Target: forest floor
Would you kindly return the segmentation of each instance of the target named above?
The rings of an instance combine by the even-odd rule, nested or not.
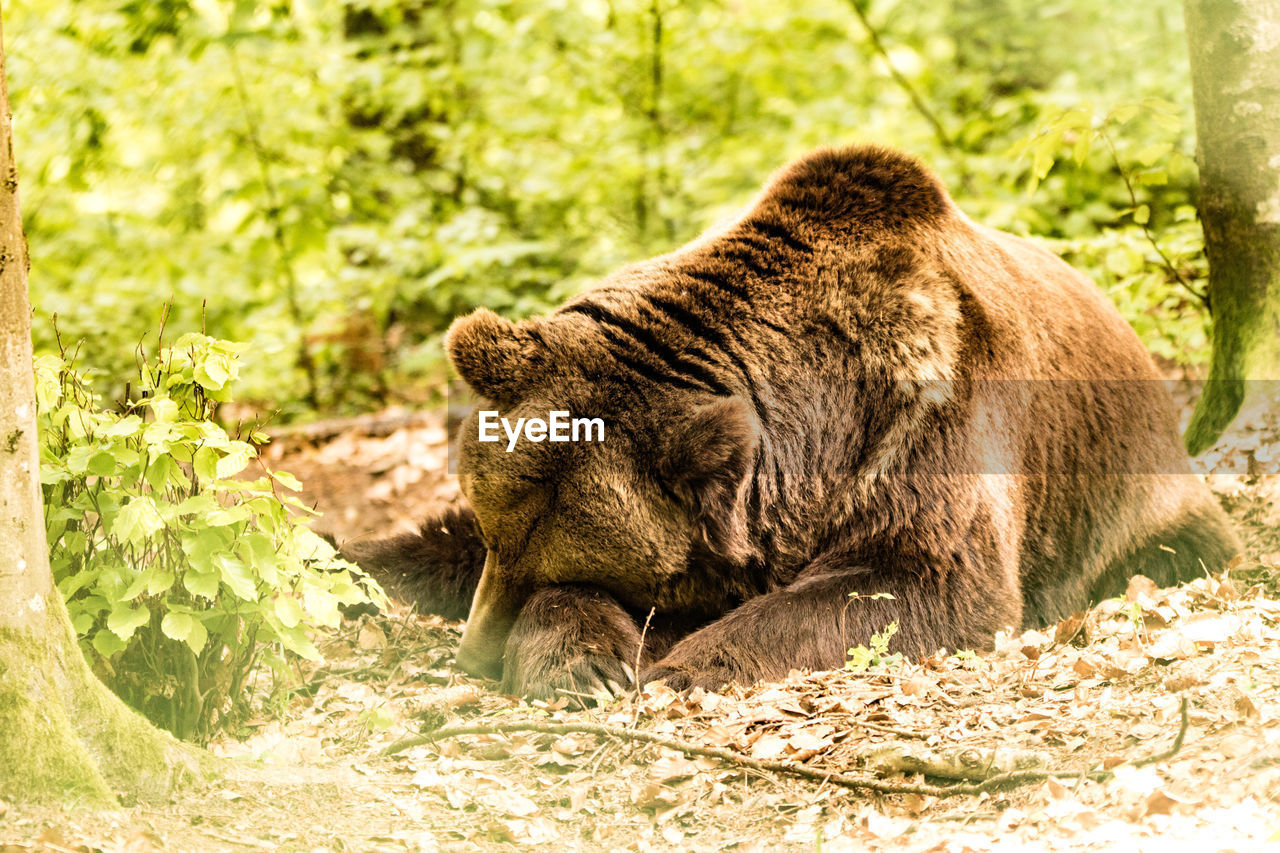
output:
[[[1280,845],[1280,466],[1280,419],[1274,411],[1239,425],[1205,460],[1210,482],[1247,537],[1249,557],[1223,573],[1169,591],[1135,580],[1126,595],[1047,629],[1000,637],[993,652],[896,663],[871,672],[794,673],[782,683],[679,696],[659,687],[586,710],[507,697],[449,667],[460,624],[398,610],[351,624],[324,642],[325,664],[301,672],[307,684],[286,708],[251,722],[247,739],[222,738],[210,748],[229,759],[227,776],[158,805],[133,805],[99,815],[0,804],[0,851],[288,850],[317,851],[532,849],[557,850],[891,850],[924,851],[1046,850],[1257,850]],[[324,517],[320,525],[343,539],[386,532],[413,521],[457,489],[448,474],[446,427],[438,416],[384,417],[284,435],[268,452],[268,464],[297,474]],[[457,736],[384,755],[385,747],[426,730],[525,723],[532,726],[607,727],[596,731],[524,731]],[[724,752],[710,757],[671,747],[676,742]],[[1003,772],[1007,783],[960,794]]]

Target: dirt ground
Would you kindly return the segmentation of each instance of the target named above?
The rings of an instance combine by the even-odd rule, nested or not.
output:
[[[501,696],[449,667],[460,625],[398,611],[349,625],[324,643],[325,664],[304,671],[307,683],[280,717],[262,716],[246,741],[223,738],[211,748],[229,761],[225,778],[159,805],[133,805],[100,815],[0,804],[0,851],[296,850],[301,851],[462,851],[524,847],[547,850],[892,850],[925,851],[1046,850],[1262,850],[1280,843],[1280,407],[1244,420],[1203,462],[1205,473],[1249,541],[1249,557],[1224,573],[1169,591],[1135,580],[1126,597],[1042,631],[1000,637],[994,652],[896,663],[872,672],[795,673],[782,683],[679,696],[658,687],[586,710]],[[284,435],[266,454],[268,464],[295,472],[324,516],[319,526],[346,540],[409,525],[434,503],[452,497],[444,416],[387,414],[342,428]],[[459,736],[385,755],[387,745],[441,726],[603,724],[611,734],[516,732]],[[634,732],[729,753],[713,758],[636,740]],[[732,755],[808,769],[813,779],[744,765]],[[953,792],[1005,771],[1010,783],[964,796]],[[897,792],[855,787],[867,781],[902,788]]]

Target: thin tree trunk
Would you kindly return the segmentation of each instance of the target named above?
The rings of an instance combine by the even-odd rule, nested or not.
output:
[[[1210,263],[1209,300],[1213,315],[1213,346],[1210,379],[1197,405],[1185,437],[1193,456],[1212,446],[1249,397],[1267,393],[1269,385],[1249,380],[1280,379],[1280,2],[1276,0],[1184,0],[1196,119],[1201,190],[1199,209]]]
[[[51,581],[40,489],[27,278],[28,256],[21,223],[2,41],[0,32],[0,263],[0,799],[21,802],[67,800],[88,804],[109,804],[120,791],[132,797],[159,797],[172,787],[175,769],[193,765],[195,755],[130,710],[93,676],[81,653],[62,598]]]

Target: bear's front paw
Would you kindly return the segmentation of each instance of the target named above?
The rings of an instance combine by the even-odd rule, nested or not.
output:
[[[639,646],[639,632],[630,616],[606,593],[589,587],[562,586],[546,588],[535,593],[524,605],[507,639],[503,659],[502,689],[507,693],[542,699],[568,698],[579,707],[592,698],[622,696],[635,681],[634,664]]]
[[[626,694],[635,681],[634,669],[619,657],[607,653],[577,652],[567,657],[545,648],[509,647],[504,663],[502,690],[506,693],[544,700],[567,697],[574,707],[581,707],[593,699],[603,703]]]

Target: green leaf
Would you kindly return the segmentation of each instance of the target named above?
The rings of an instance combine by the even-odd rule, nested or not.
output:
[[[173,469],[173,462],[171,457],[167,455],[161,455],[151,462],[146,471],[146,481],[156,493],[163,493],[169,486],[170,474]]]
[[[216,474],[218,479],[229,479],[244,470],[248,463],[256,454],[251,445],[240,441],[235,441],[230,443],[225,455],[216,462]]]
[[[366,708],[358,715],[358,719],[364,724],[369,731],[375,733],[388,730],[394,725],[395,719],[389,710],[384,705],[373,708]]]
[[[229,436],[221,427],[214,423],[207,421],[203,421],[198,424],[199,436],[201,441],[207,446],[213,448],[225,448],[229,446],[230,442]]]
[[[135,607],[117,606],[112,608],[107,620],[107,627],[122,640],[128,641],[137,629],[148,622],[150,618],[150,613],[146,605],[139,605]]]
[[[84,475],[87,471],[91,457],[96,453],[97,449],[90,445],[78,445],[71,448],[66,457],[66,466],[70,473]]]
[[[104,658],[110,658],[127,648],[127,643],[120,639],[116,634],[109,630],[101,629],[94,633],[91,643],[92,647]]]
[[[188,570],[183,576],[183,586],[193,595],[201,596],[210,600],[216,599],[219,587],[219,575],[212,571],[204,571]]]
[[[1054,163],[1057,147],[1060,140],[1060,134],[1051,134],[1040,141],[1035,147],[1033,153],[1033,160],[1032,173],[1037,180],[1043,180],[1051,169]]]
[[[1133,213],[1134,222],[1141,225],[1146,225],[1150,219],[1150,209],[1149,205],[1143,204],[1137,207]]]
[[[202,527],[203,519],[197,516],[192,521],[193,527],[182,531],[181,537],[182,547],[192,566],[201,571],[214,572],[213,557],[230,547],[233,540],[233,532],[225,528],[215,527]]]
[[[142,544],[164,527],[164,522],[153,499],[148,496],[138,496],[130,499],[117,513],[111,526],[112,535],[122,542],[128,544]]]
[[[186,643],[194,653],[199,654],[202,650],[207,641],[207,631],[201,622],[190,614],[174,611],[165,615],[161,624],[161,630],[167,636],[176,641]]]
[[[211,527],[228,527],[247,520],[250,515],[250,509],[243,504],[232,506],[228,508],[221,508],[211,511],[203,520]]]
[[[150,595],[158,595],[167,591],[173,587],[175,581],[175,577],[173,573],[169,571],[161,569],[153,569],[149,571],[149,576],[146,587],[146,592]]]
[[[337,552],[331,544],[308,527],[299,526],[294,529],[294,549],[299,559],[308,560],[331,560],[337,556]]]
[[[194,373],[195,379],[202,386],[210,390],[221,390],[231,376],[231,369],[229,361],[226,357],[220,354],[211,354],[196,365]]]
[[[304,614],[301,606],[295,597],[287,593],[283,593],[274,600],[274,611],[281,623],[287,628],[293,628],[303,620]]]
[[[165,451],[170,443],[178,440],[182,437],[171,421],[158,421],[147,425],[142,432],[143,438],[151,450],[153,455],[157,455],[157,451]]]
[[[218,452],[212,448],[205,446],[195,452],[193,462],[193,468],[199,482],[202,486],[206,486],[217,478]]]
[[[118,421],[101,431],[100,436],[109,438],[122,437],[127,437],[135,435],[139,432],[143,425],[143,421],[139,416],[130,414],[122,418]]]
[[[292,491],[301,491],[302,485],[298,479],[291,473],[277,470],[271,472],[271,476],[278,482],[286,488]]]
[[[229,554],[216,554],[214,558],[214,564],[218,569],[221,582],[227,585],[235,595],[244,600],[249,601],[257,600],[257,579],[247,565],[236,556]]]
[[[1172,142],[1164,141],[1145,146],[1138,150],[1133,157],[1144,166],[1150,167],[1167,158],[1174,148]]]
[[[1152,122],[1163,131],[1175,133],[1181,131],[1183,126],[1183,120],[1180,115],[1167,112],[1156,112],[1151,115]]]
[[[1137,117],[1142,110],[1141,105],[1134,103],[1120,104],[1112,110],[1109,117],[1114,122],[1122,125],[1127,123]]]
[[[115,472],[116,464],[116,459],[111,453],[104,451],[99,451],[92,456],[88,461],[87,466],[88,473],[99,476],[107,476]]]
[[[328,591],[309,587],[303,590],[302,603],[306,612],[311,615],[313,622],[318,625],[326,627],[336,627],[341,621],[340,611],[338,609],[339,600]]]
[[[178,408],[176,403],[171,399],[167,397],[156,397],[148,400],[148,405],[151,409],[157,422],[162,423],[172,423],[178,418]]]
[[[305,625],[300,624],[290,628],[286,628],[278,632],[280,641],[287,650],[307,660],[316,661],[322,660],[320,653],[311,640]]]
[[[1073,160],[1077,166],[1083,166],[1088,158],[1090,152],[1093,136],[1092,132],[1081,132],[1075,142],[1072,153]]]
[[[241,554],[253,568],[257,575],[272,586],[277,585],[279,576],[277,570],[279,562],[279,556],[270,538],[262,532],[256,531],[242,538]]]
[[[155,573],[154,568],[149,568],[137,573],[124,591],[119,597],[121,601],[131,601],[148,589],[152,577]]]

